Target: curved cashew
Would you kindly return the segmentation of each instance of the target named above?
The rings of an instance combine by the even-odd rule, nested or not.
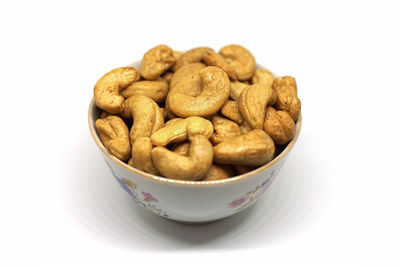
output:
[[[268,102],[271,97],[272,90],[265,90],[264,86],[256,84],[248,87],[244,89],[239,98],[238,105],[240,112],[247,123],[254,129],[263,129],[263,126],[265,117],[266,107]]]
[[[273,139],[276,144],[285,144],[289,142],[293,138],[295,134],[295,124],[293,119],[290,114],[284,111],[277,111],[271,107],[267,107],[266,115],[266,119],[264,125],[264,129],[267,134]]]
[[[225,104],[221,109],[221,113],[228,118],[234,121],[239,124],[242,124],[244,120],[239,110],[237,101],[228,100]]]
[[[180,68],[188,64],[202,61],[203,57],[206,52],[214,51],[214,50],[208,47],[197,47],[186,52],[177,59],[175,64],[173,67],[173,71],[175,72]]]
[[[300,100],[297,96],[297,87],[296,82],[294,77],[288,76],[279,77],[274,80],[272,87],[276,94],[277,99],[276,100],[276,107],[280,110],[288,112],[295,121],[298,119],[300,112],[301,108],[301,104]]]
[[[153,146],[150,141],[150,137],[141,137],[143,138],[139,138],[133,143],[132,148],[132,166],[140,170],[150,173],[150,174],[159,175],[159,173],[152,162],[151,153]]]
[[[188,83],[195,87],[196,80],[193,76],[185,78],[176,84],[170,91],[167,97],[167,102],[171,111],[175,114],[181,117],[197,116],[206,117],[214,115],[224,104],[229,97],[230,87],[229,78],[225,72],[218,68],[209,66],[201,70],[199,74],[201,84],[203,89],[198,96],[192,96],[184,93],[188,90],[187,87]]]
[[[178,69],[173,75],[170,82],[170,86],[171,88],[173,87],[180,81],[188,76],[192,75],[196,75],[199,74],[200,70],[206,67],[206,65],[200,62],[196,62],[198,63],[191,63],[184,66]],[[198,93],[202,92],[201,91],[201,89],[200,85],[198,86],[199,90]]]
[[[259,129],[255,129],[244,135],[230,139],[219,144],[214,147],[214,158],[215,162],[219,163],[228,164],[254,166],[259,166],[267,163],[273,159],[274,154],[275,150],[275,146],[273,140],[264,131]]]
[[[123,106],[124,98],[119,94],[119,90],[125,88],[134,82],[140,79],[140,75],[138,70],[134,68],[130,67],[123,67],[121,68],[116,68],[102,76],[97,82],[94,87],[94,95],[97,106],[106,111],[112,114],[118,113],[122,111],[124,107]]]
[[[124,118],[133,118],[134,122],[130,132],[131,143],[133,144],[135,140],[141,137],[148,137],[159,129],[164,126],[164,121],[162,112],[157,103],[150,98],[146,96],[140,95],[134,95],[126,100],[124,103],[125,108],[121,114]]]
[[[248,84],[241,82],[231,82],[230,87],[230,98],[231,98],[236,101],[238,100],[241,93],[245,88],[249,86]]]
[[[244,81],[250,79],[253,75],[256,65],[255,60],[251,52],[242,46],[233,44],[221,48],[219,52],[231,66],[236,73],[239,80]]]
[[[225,179],[231,177],[232,177],[235,175],[235,171],[231,165],[219,164],[213,164],[210,169],[209,171],[203,179],[205,181],[211,181]]]
[[[234,137],[236,137],[242,135],[242,133],[240,127],[234,122],[224,118],[218,115],[214,115],[212,119],[212,122],[214,127],[215,133],[212,135],[211,140],[212,144],[215,145]]]
[[[229,77],[230,78],[235,81],[236,80],[238,79],[237,73],[235,71],[225,60],[221,55],[214,52],[206,52],[203,57],[203,61],[208,65],[217,67],[225,71]]]
[[[184,119],[177,118],[168,122],[165,126],[157,131],[151,135],[151,141],[153,145],[158,146],[165,146],[172,142],[180,142],[189,139],[189,140],[194,136],[199,135],[203,135],[209,138],[212,136],[214,130],[211,122],[203,118],[194,116]]]
[[[134,95],[143,95],[147,96],[151,98],[158,103],[162,102],[165,100],[168,93],[169,87],[167,82],[160,80],[162,81],[141,81],[135,82],[128,86],[127,88],[120,92],[121,95],[127,99],[128,98]]]
[[[176,60],[173,54],[173,50],[169,47],[165,45],[159,45],[154,47],[145,53],[141,63],[140,72],[143,77],[148,80],[154,80],[158,78],[166,71],[173,66]]]
[[[271,90],[271,97],[268,103],[268,105],[274,105],[276,101],[276,94],[274,90],[272,90],[272,86],[274,79],[274,77],[272,73],[267,70],[263,69],[256,69],[252,78],[252,83],[255,84],[260,84],[265,86],[266,90]]]
[[[205,176],[211,167],[213,159],[213,148],[207,137],[200,135],[191,137],[190,152],[190,156],[188,157],[182,156],[163,147],[157,147],[152,150],[152,159],[157,169],[163,176],[171,178],[189,180],[198,180]]]
[[[97,119],[95,125],[99,136],[102,142],[109,152],[115,156],[119,159],[123,161],[127,161],[130,156],[130,149],[129,132],[128,128],[122,119],[117,116],[110,115],[104,118]]]

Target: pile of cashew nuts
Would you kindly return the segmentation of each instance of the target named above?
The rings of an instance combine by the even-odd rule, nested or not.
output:
[[[243,46],[231,44],[221,48],[218,53],[207,47],[194,48],[184,53],[176,51],[165,45],[158,45],[145,53],[139,69],[131,67],[123,67],[112,70],[99,79],[94,88],[95,103],[103,111],[95,124],[100,139],[109,152],[120,160],[138,169],[151,174],[182,180],[217,180],[243,174],[269,162],[280,153],[295,134],[295,123],[299,116],[301,107],[295,79],[289,76],[275,78],[267,69],[256,69],[256,61],[252,54]]]

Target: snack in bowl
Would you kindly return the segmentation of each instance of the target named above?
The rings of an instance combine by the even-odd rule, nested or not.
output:
[[[112,70],[103,76],[94,86],[94,97],[89,112],[89,124],[92,135],[104,154],[106,162],[115,177],[137,203],[161,216],[185,222],[198,222],[211,221],[231,215],[249,206],[263,193],[273,180],[299,134],[301,122],[301,104],[297,94],[296,80],[292,76],[277,77],[270,71],[257,65],[254,57],[249,50],[239,45],[227,45],[217,52],[207,47],[197,47],[182,53],[174,50],[166,45],[159,45],[146,52],[141,62]],[[237,195],[241,195],[239,199],[228,200]]]

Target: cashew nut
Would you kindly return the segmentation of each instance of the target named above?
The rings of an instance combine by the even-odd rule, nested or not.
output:
[[[168,93],[169,87],[167,82],[163,81],[139,81],[133,83],[127,87],[127,88],[120,92],[121,95],[127,99],[128,98],[134,95],[143,95],[147,96],[151,98],[158,103],[160,103],[164,101],[165,100]]]
[[[219,164],[212,164],[212,165],[209,170],[205,177],[201,180],[208,181],[212,181],[224,179],[231,177],[232,177],[235,175],[235,171],[231,165]]]
[[[95,125],[99,136],[102,142],[107,149],[111,154],[115,156],[119,159],[123,161],[127,161],[130,156],[130,149],[129,132],[128,128],[124,122],[120,117],[111,115],[104,118],[97,119]]]
[[[148,80],[154,80],[158,78],[166,71],[173,66],[176,60],[173,54],[173,50],[169,47],[165,45],[159,45],[154,47],[145,53],[141,63],[140,72],[143,77]]]
[[[279,77],[274,80],[272,87],[276,94],[276,107],[280,110],[288,112],[295,121],[298,119],[300,112],[301,108],[301,104],[300,100],[297,96],[297,87],[296,82],[294,78],[290,76],[285,76],[283,77]]]
[[[274,154],[275,150],[275,146],[273,140],[264,131],[259,129],[255,129],[244,135],[230,139],[219,144],[214,147],[214,158],[215,162],[219,163],[228,164],[254,166],[259,166],[267,163],[273,159]]]
[[[239,126],[241,130],[242,134],[246,134],[253,130],[253,129],[245,120],[242,125],[241,123]]]
[[[244,81],[250,79],[253,75],[256,65],[255,60],[251,52],[242,46],[233,44],[221,48],[219,52],[231,66],[236,73],[239,80]]]
[[[180,155],[188,157],[189,156],[190,148],[190,143],[186,142],[181,142],[183,143],[175,143],[173,147],[172,146],[172,151],[179,154]]]
[[[174,55],[175,59],[177,59],[183,55],[183,52],[175,50],[173,52],[173,57]]]
[[[264,122],[267,103],[268,103],[271,96],[272,90],[265,90],[265,86],[256,84],[246,87],[242,92],[239,98],[238,105],[240,112],[247,123],[254,129],[263,129]]]
[[[175,64],[173,67],[173,71],[175,72],[180,68],[188,64],[202,61],[205,53],[207,52],[214,51],[214,50],[208,47],[198,47],[188,51],[182,55],[177,59]]]
[[[203,60],[207,65],[217,67],[225,71],[229,77],[231,79],[235,81],[239,78],[238,77],[235,71],[225,60],[221,55],[211,51],[206,53],[205,53],[203,57]]]
[[[289,142],[293,138],[295,134],[295,124],[293,119],[290,114],[284,111],[277,111],[271,107],[267,107],[266,115],[266,119],[264,125],[264,129],[267,134],[274,140],[275,144],[285,144]]]
[[[155,147],[152,151],[152,160],[157,169],[163,176],[177,179],[194,180],[198,180],[205,176],[211,167],[213,159],[213,149],[209,140],[204,135],[196,135],[191,138],[189,157],[186,157],[173,152],[163,147]]]
[[[132,148],[132,166],[138,169],[155,175],[159,175],[159,173],[152,162],[151,153],[153,146],[150,141],[150,137],[141,137],[143,138],[139,138],[133,143]]]
[[[161,78],[166,82],[169,84],[171,80],[174,73],[169,71],[165,73],[164,73],[162,77]]]
[[[164,121],[162,112],[157,103],[150,98],[146,96],[142,95],[134,95],[127,99],[124,103],[125,107],[121,114],[124,118],[133,118],[134,123],[131,128],[130,135],[131,143],[133,144],[135,140],[141,137],[148,137],[159,129],[164,126]]]
[[[230,89],[230,98],[231,98],[236,101],[238,100],[241,93],[247,86],[248,88],[248,84],[241,82],[231,82]]]
[[[167,102],[171,111],[175,114],[181,117],[197,116],[206,117],[211,116],[218,112],[220,108],[224,105],[229,96],[230,86],[229,78],[225,72],[218,68],[209,66],[201,70],[199,74],[201,85],[203,89],[198,96],[193,96],[186,94],[188,84],[189,85],[195,86],[196,82],[195,78],[191,76],[185,78],[172,87],[167,97]]]
[[[119,94],[119,90],[125,88],[134,82],[140,79],[140,75],[138,70],[134,68],[130,67],[123,67],[121,68],[117,68],[107,73],[99,79],[94,87],[94,95],[97,106],[106,111],[112,114],[118,113],[122,111],[124,107],[123,106],[124,98]]]
[[[238,165],[233,165],[236,171],[239,175],[247,173],[255,169],[257,167],[252,166]]]
[[[158,146],[165,146],[172,142],[180,142],[189,139],[189,140],[194,136],[199,135],[203,135],[209,138],[212,136],[214,130],[211,122],[203,118],[194,116],[185,119],[181,119],[177,118],[173,122],[169,121],[165,126],[157,131],[151,135],[151,141],[153,145]]]
[[[268,105],[274,105],[276,101],[276,94],[274,90],[272,90],[272,86],[274,79],[274,77],[272,73],[267,70],[263,69],[256,69],[252,78],[252,82],[253,84],[257,84],[264,85],[266,89],[267,90],[271,90],[271,97],[268,103]]]
[[[214,115],[212,119],[212,122],[214,127],[215,133],[212,135],[211,140],[212,144],[215,145],[227,140],[230,138],[236,137],[242,135],[240,127],[234,122],[224,118],[218,115]]]
[[[132,158],[130,158],[127,163],[128,165],[133,167],[133,162]]]
[[[239,110],[237,101],[228,100],[225,104],[221,109],[221,113],[228,118],[234,121],[239,124],[242,124],[244,120]]]
[[[199,74],[200,70],[206,67],[206,65],[200,62],[196,62],[198,63],[194,63],[188,64],[182,67],[175,72],[172,77],[170,82],[170,86],[171,88],[173,87],[180,81],[188,76],[192,75],[196,75]],[[201,88],[199,84],[198,88],[199,88],[197,95],[201,92]]]

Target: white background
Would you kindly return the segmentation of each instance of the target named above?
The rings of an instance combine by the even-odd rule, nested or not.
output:
[[[0,3],[1,51],[1,161],[0,266],[161,266],[166,265],[181,266],[400,266],[400,240],[399,107],[399,9],[393,2],[377,1],[276,1],[272,2],[203,0],[197,3],[186,1],[144,1],[136,4],[132,1],[101,2],[97,1],[62,1],[35,2],[9,1]],[[97,148],[91,139],[87,125],[87,110],[95,82],[105,72],[139,59],[151,47],[164,42],[178,51],[206,44],[216,49],[230,43],[239,43],[251,50],[259,62],[280,75],[290,74],[296,77],[303,110],[303,128],[299,139],[280,174],[263,199],[246,211],[220,222],[199,226],[181,225],[159,218],[136,206],[112,178]]]

